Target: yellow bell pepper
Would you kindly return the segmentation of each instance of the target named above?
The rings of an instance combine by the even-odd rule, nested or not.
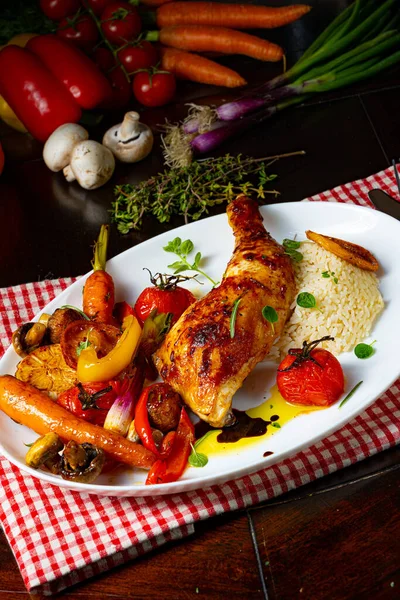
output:
[[[14,129],[23,133],[27,132],[27,130],[21,121],[20,121],[15,113],[4,99],[0,95],[0,118],[8,125]],[[16,45],[22,47],[24,47],[31,38],[36,37],[37,34],[31,33],[23,33],[13,36],[7,43],[7,45]],[[12,76],[11,72],[9,76]]]
[[[132,315],[128,315],[123,322],[123,333],[115,346],[107,355],[102,358],[98,358],[95,349],[90,345],[86,348],[82,350],[78,359],[77,370],[77,374],[79,381],[83,383],[107,381],[115,377],[129,365],[133,359],[138,348],[142,332],[138,320]]]

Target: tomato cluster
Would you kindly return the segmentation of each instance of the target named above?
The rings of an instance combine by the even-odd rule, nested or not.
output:
[[[136,7],[123,0],[40,0],[41,9],[50,19],[58,21],[57,34],[75,44],[88,53],[101,70],[107,75],[113,90],[113,96],[101,107],[114,109],[123,108],[128,103],[133,93],[136,99],[142,104],[149,107],[161,106],[171,101],[175,95],[176,84],[174,75],[165,71],[159,72],[156,66],[159,60],[159,52],[155,45],[148,41],[140,39],[142,24],[140,15]]]

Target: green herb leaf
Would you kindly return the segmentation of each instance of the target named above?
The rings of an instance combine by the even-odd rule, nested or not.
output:
[[[91,343],[87,338],[85,341],[81,341],[77,347],[76,349],[76,353],[78,357],[79,357],[82,351],[83,350],[88,348],[91,344]]]
[[[313,294],[306,292],[301,292],[297,297],[296,301],[297,305],[298,305],[303,308],[315,308],[316,306],[316,300]]]
[[[202,453],[198,453],[195,447],[191,443],[192,450],[191,454],[189,456],[188,461],[191,466],[198,468],[202,468],[207,465],[208,461],[208,457],[204,454]]]
[[[277,422],[273,422],[272,425],[272,427],[277,428],[281,428],[281,425]]]
[[[33,446],[35,442],[31,442],[33,443],[24,443],[25,446],[29,448]]]
[[[273,324],[277,322],[278,320],[278,315],[276,311],[273,307],[267,305],[263,307],[262,311],[262,315],[264,319],[270,323],[272,328],[273,333],[275,332]]]
[[[289,249],[296,250],[299,248],[301,243],[298,241],[285,238],[282,243],[282,244],[286,251],[287,250]]]
[[[304,259],[303,254],[295,250],[291,250],[284,252],[295,262],[300,262]]]
[[[373,355],[374,353],[374,348],[372,347],[376,340],[374,340],[371,344],[367,344],[363,343],[357,344],[354,350],[355,355],[360,359],[366,359]]]
[[[339,405],[338,409],[339,408],[341,408],[354,394],[363,382],[364,381],[359,381],[352,389],[342,401]]]
[[[230,337],[234,339],[235,333],[235,326],[236,320],[239,304],[241,300],[241,296],[240,298],[236,299],[234,303],[230,319]]]
[[[193,264],[188,263],[187,257],[194,249],[194,243],[190,240],[186,240],[182,242],[180,238],[178,237],[168,243],[163,249],[167,252],[171,252],[177,255],[181,260],[168,265],[168,268],[173,269],[175,274],[190,270],[198,272],[209,280],[212,284],[214,288],[218,283],[206,274],[203,270],[198,267],[202,256],[200,252],[196,253]]]
[[[322,273],[322,277],[325,278],[330,278],[330,274],[329,271],[325,271],[323,272]]]

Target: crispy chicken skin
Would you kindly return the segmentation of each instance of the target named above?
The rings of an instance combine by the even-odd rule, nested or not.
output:
[[[167,335],[162,345],[154,356],[156,366],[162,378],[180,394],[187,405],[202,419],[217,427],[232,424],[234,418],[231,412],[232,397],[258,362],[267,355],[274,341],[280,334],[289,315],[289,309],[295,294],[294,274],[290,258],[285,254],[281,245],[274,241],[264,227],[257,203],[242,194],[227,206],[227,215],[235,237],[235,248],[220,285],[186,310]],[[262,308],[267,305],[273,307],[278,315],[278,321],[272,325],[262,317]],[[235,303],[240,298],[234,326],[234,338],[230,332],[230,322]]]

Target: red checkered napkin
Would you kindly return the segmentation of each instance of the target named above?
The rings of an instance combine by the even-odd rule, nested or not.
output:
[[[51,594],[119,565],[167,542],[191,534],[195,522],[224,512],[254,505],[352,464],[400,442],[400,379],[366,411],[340,430],[312,447],[267,469],[222,485],[172,496],[149,498],[121,498],[86,496],[47,484],[24,474],[4,458],[0,458],[0,520],[28,590]],[[71,283],[72,279],[47,281],[0,290],[0,341],[4,349],[8,346],[12,330],[20,323],[28,320],[51,299]],[[314,196],[308,200],[338,201],[369,205],[367,191],[378,186],[395,196],[397,190],[393,170],[389,169],[360,181],[353,182]]]

